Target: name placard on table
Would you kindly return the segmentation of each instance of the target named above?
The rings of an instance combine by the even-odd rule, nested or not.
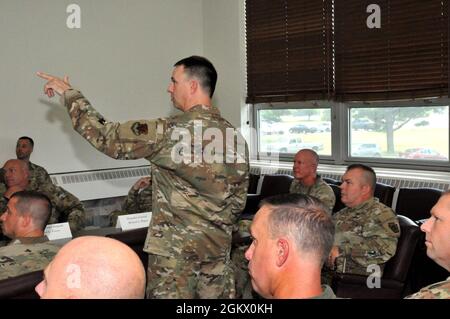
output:
[[[124,231],[129,230],[141,228],[148,228],[151,220],[152,214],[152,212],[143,212],[145,213],[131,214],[118,216],[116,227],[116,228],[120,228]]]
[[[63,223],[51,224],[50,224],[46,226],[44,233],[49,239],[49,240],[70,239],[72,238],[72,234],[68,222]]]

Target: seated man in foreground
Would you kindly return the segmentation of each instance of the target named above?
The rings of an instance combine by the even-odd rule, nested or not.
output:
[[[333,243],[335,228],[326,208],[321,201],[313,197],[299,194],[284,194],[265,199],[255,217],[251,226],[252,243],[245,255],[249,263],[249,272],[254,290],[264,298],[275,298],[279,299],[294,298],[329,299],[334,299],[335,295],[329,286],[321,284],[321,269],[328,256]]]
[[[426,235],[425,242],[427,249],[427,255],[436,262],[436,263],[450,272],[450,191],[446,191],[442,195],[439,200],[434,206],[431,211],[431,216],[425,223],[421,225],[421,229]],[[405,298],[408,299],[450,299],[450,276],[447,280],[433,284],[423,288],[418,292]]]
[[[13,240],[6,246],[0,248],[0,280],[38,270],[44,269],[58,251],[59,247],[48,242],[48,238],[44,235],[44,231],[51,212],[51,203],[45,195],[32,191],[20,191],[12,195],[7,205],[6,210],[1,217],[3,233]]]
[[[34,288],[41,298],[46,299],[142,299],[145,295],[145,271],[141,261],[135,252],[128,246],[116,240],[104,237],[84,236],[75,239],[63,246],[50,264],[45,268],[43,281]]]
[[[395,254],[400,233],[400,227],[398,219],[392,209],[379,202],[374,196],[376,181],[376,175],[373,169],[361,164],[354,164],[349,166],[342,178],[341,191],[341,200],[347,207],[336,213],[333,217],[336,227],[335,242],[328,261],[328,267],[339,273],[347,273],[363,275],[370,275],[374,271],[368,271],[369,265],[378,265],[381,277],[386,262]]]

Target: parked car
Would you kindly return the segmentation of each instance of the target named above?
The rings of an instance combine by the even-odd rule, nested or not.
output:
[[[302,149],[312,149],[317,152],[321,150],[323,150],[324,147],[322,143],[309,142],[305,142],[300,138],[294,138],[289,141],[288,145],[283,145],[279,148],[279,152],[282,153],[295,153]]]
[[[303,124],[299,124],[290,128],[289,131],[291,133],[313,133],[317,132],[317,128],[312,126],[308,126]]]
[[[375,143],[363,143],[359,144],[352,144],[351,155],[351,156],[370,157],[380,157],[381,155],[381,151],[379,146]]]
[[[317,132],[331,132],[331,123],[329,122],[325,122],[321,123],[315,126],[317,130]]]
[[[367,131],[375,130],[375,123],[367,119],[358,119],[360,118],[356,119],[351,122],[351,126],[352,130],[369,130]]]
[[[433,149],[429,148],[426,148],[421,147],[417,148],[410,148],[399,154],[401,158],[413,159],[434,160],[448,160],[448,158],[437,151]]]

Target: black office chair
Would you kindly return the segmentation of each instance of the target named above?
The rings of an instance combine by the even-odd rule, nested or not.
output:
[[[332,210],[333,215],[335,213],[346,207],[344,203],[342,203],[341,198],[341,191],[339,186],[335,184],[329,184],[333,191],[336,199],[335,204]]]
[[[341,181],[333,179],[333,178],[322,177],[322,180],[326,182],[328,184],[340,185],[341,183]]]
[[[417,246],[422,236],[421,230],[412,220],[402,215],[398,215],[399,222],[401,230],[401,235],[398,241],[397,249],[395,254],[391,259],[386,262],[379,288],[369,288],[367,284],[367,276],[351,274],[335,274],[332,285],[335,292],[338,297],[360,299],[399,299],[411,293],[411,267],[413,259],[416,253]]]
[[[39,299],[39,295],[35,292],[35,288],[37,284],[42,281],[43,277],[43,271],[41,270],[28,273],[18,276],[5,279],[0,281],[0,299]]]
[[[378,198],[380,202],[384,204],[389,207],[392,207],[393,198],[396,188],[392,186],[386,184],[380,183],[376,183],[376,185],[374,193],[374,197]]]
[[[415,221],[417,221],[429,218],[431,209],[436,203],[442,194],[441,190],[430,188],[400,188],[395,209],[396,213],[406,216]]]
[[[290,175],[278,174],[273,175],[265,175],[260,178],[263,178],[261,188],[260,194],[247,194],[247,200],[246,205],[241,215],[241,219],[252,219],[258,209],[260,201],[267,197],[282,194],[289,193],[289,190],[294,177]]]

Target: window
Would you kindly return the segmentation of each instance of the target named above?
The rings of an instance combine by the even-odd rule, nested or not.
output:
[[[350,125],[350,157],[373,157],[390,159],[440,161],[449,161],[449,106],[443,106],[435,107],[417,106],[415,107],[387,107],[369,108],[365,107],[349,109]]]
[[[271,152],[294,154],[301,149],[306,148],[315,150],[318,154],[329,156],[332,154],[331,149],[331,108],[310,108],[306,109],[292,108],[287,109],[262,109],[258,111],[259,135],[259,151],[264,153]]]
[[[450,167],[449,138],[448,25],[448,0],[421,0],[375,1],[378,12],[372,11],[374,2],[369,0],[246,0],[247,70],[247,102],[253,104],[253,118],[257,133],[257,152],[279,152],[282,157],[291,158],[301,147],[317,150],[322,162],[333,164],[345,164],[356,162],[376,163],[376,166],[441,169]],[[374,17],[378,13],[381,20],[380,28],[368,28],[368,16]]]

